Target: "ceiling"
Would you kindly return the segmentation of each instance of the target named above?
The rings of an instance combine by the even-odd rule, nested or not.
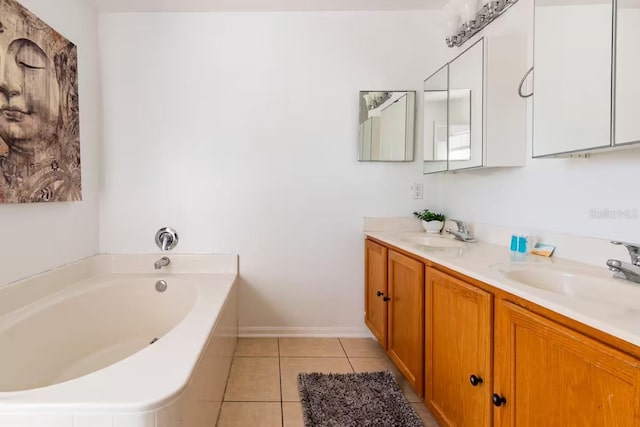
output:
[[[109,12],[196,12],[219,11],[340,11],[359,10],[363,11],[370,10],[410,10],[439,9],[449,0],[85,0],[94,4],[100,11]]]

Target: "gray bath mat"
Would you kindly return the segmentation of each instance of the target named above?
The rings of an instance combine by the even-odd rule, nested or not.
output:
[[[340,374],[321,374],[317,373],[299,374],[298,379],[298,384],[304,416],[305,427],[423,427],[421,420],[403,395],[393,375],[389,371],[379,372]]]

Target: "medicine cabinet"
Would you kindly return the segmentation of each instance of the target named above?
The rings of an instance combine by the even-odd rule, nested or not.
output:
[[[618,0],[616,15],[616,36],[615,113],[614,145],[619,146],[627,144],[640,142],[640,116],[638,112],[640,107],[640,2],[636,0]]]
[[[524,166],[526,155],[526,101],[518,96],[519,81],[526,70],[526,38],[519,36],[482,38],[426,80],[424,86],[424,165],[423,170],[425,174],[448,171],[460,171],[480,168]]]
[[[535,0],[534,85],[534,131],[533,157],[565,157],[582,156],[592,152],[608,151],[614,148],[640,142],[640,123],[637,112],[640,107],[640,40],[640,3],[634,0],[575,0],[569,1],[547,0]]]
[[[424,83],[424,95],[423,93],[424,107],[423,111],[424,119],[424,174],[448,171],[448,131],[449,127],[448,122],[448,80],[449,66],[447,64],[431,76]]]

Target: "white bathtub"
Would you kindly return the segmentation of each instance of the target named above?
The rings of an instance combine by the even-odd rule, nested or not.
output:
[[[0,427],[36,426],[41,427],[180,427],[213,427],[217,418],[237,336],[237,256],[171,256],[170,266],[158,272],[153,269],[153,263],[159,256],[99,256],[0,289]],[[168,283],[166,292],[158,292],[154,284],[161,279]]]

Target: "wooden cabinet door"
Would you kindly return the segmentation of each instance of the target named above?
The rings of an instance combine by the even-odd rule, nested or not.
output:
[[[389,304],[388,335],[388,354],[398,368],[421,397],[423,393],[423,354],[424,346],[423,342],[424,300],[424,265],[420,262],[389,249],[388,258],[388,290],[390,299]]]
[[[387,350],[387,316],[388,304],[384,299],[387,295],[387,248],[369,240],[365,240],[365,323],[384,349]]]
[[[638,360],[617,350],[509,302],[499,301],[496,312],[495,382],[493,390],[507,401],[494,409],[494,419],[499,427],[513,426],[522,427],[579,427],[590,426],[607,427],[640,426],[639,373],[640,364]]]
[[[443,426],[480,427],[491,425],[492,363],[492,341],[493,295],[483,290],[428,267],[426,273],[425,350],[425,401]]]

